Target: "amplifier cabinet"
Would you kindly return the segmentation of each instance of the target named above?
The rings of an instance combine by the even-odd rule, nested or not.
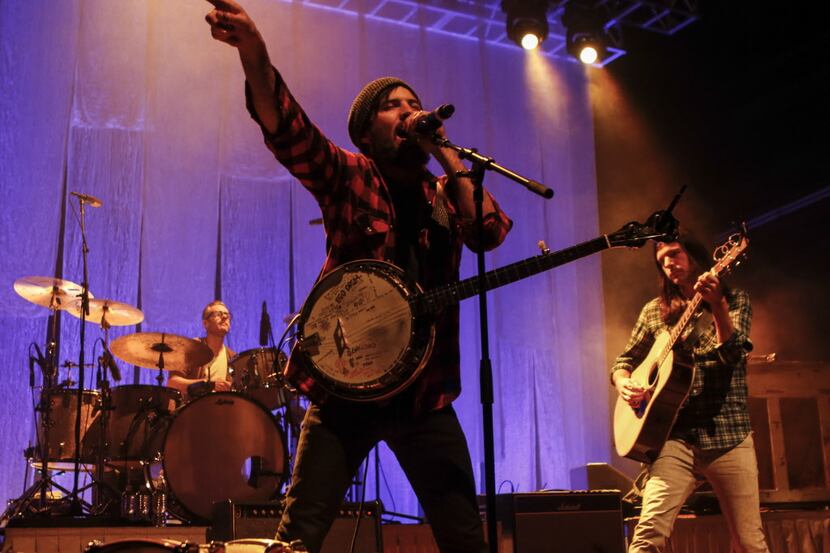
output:
[[[278,502],[257,503],[226,501],[214,503],[212,515],[213,524],[208,532],[209,540],[226,541],[243,538],[274,538],[282,514],[282,505]],[[321,553],[349,553],[352,538],[354,533],[359,507],[359,503],[344,503],[323,543]],[[355,553],[382,553],[382,543],[380,525],[380,502],[365,502],[361,515]]]
[[[616,491],[558,491],[506,494],[498,495],[496,501],[497,520],[501,527],[499,553],[625,553],[625,543],[620,492]]]

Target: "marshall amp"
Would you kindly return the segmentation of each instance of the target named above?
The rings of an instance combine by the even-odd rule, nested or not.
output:
[[[496,499],[497,520],[500,524],[499,553],[625,553],[625,544],[620,492],[616,491],[599,491],[546,491],[526,493],[500,494]],[[485,498],[480,496],[480,502],[483,512]]]

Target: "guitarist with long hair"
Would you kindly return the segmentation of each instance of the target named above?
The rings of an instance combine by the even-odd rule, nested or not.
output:
[[[661,449],[656,449],[647,470],[641,514],[628,552],[663,552],[681,507],[702,476],[710,483],[717,496],[730,530],[734,552],[768,552],[760,518],[757,462],[747,407],[746,358],[752,347],[749,336],[752,311],[746,291],[727,288],[710,268],[711,263],[705,249],[687,236],[681,236],[675,243],[656,243],[654,254],[660,278],[660,294],[643,307],[627,345],[610,370],[611,379],[622,401],[636,409],[651,398],[650,384],[631,377],[632,373],[648,356],[658,334],[670,330],[679,319],[689,301],[699,293],[703,307],[697,320],[686,327],[674,349],[677,358],[686,360],[694,369],[688,394]]]

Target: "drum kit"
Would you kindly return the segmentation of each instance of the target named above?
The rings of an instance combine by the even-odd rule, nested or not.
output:
[[[75,389],[57,381],[58,364],[55,358],[58,310],[82,317],[82,286],[63,279],[33,276],[17,279],[13,288],[25,300],[49,309],[53,318],[45,357],[38,351],[37,363],[43,372],[40,400],[36,408],[37,445],[27,450],[28,462],[39,471],[40,478],[6,510],[5,519],[53,512],[56,494],[75,495],[54,480],[54,474],[85,472],[92,475],[92,495],[92,503],[83,503],[89,514],[111,515],[118,512],[123,519],[166,524],[168,516],[187,522],[210,521],[214,501],[268,501],[279,494],[288,473],[287,426],[298,416],[297,399],[282,382],[281,370],[286,358],[274,348],[262,347],[245,351],[228,361],[231,392],[215,392],[184,402],[180,391],[163,385],[165,371],[186,372],[211,362],[214,352],[201,341],[163,332],[137,332],[121,336],[109,343],[109,327],[137,325],[145,318],[140,309],[115,300],[90,298],[86,321],[102,327],[102,354],[97,360],[97,389],[84,389],[81,381]],[[130,365],[158,371],[157,385],[127,384],[110,387],[108,373],[117,382],[121,377],[116,358]],[[35,388],[34,377],[30,373],[30,385]]]

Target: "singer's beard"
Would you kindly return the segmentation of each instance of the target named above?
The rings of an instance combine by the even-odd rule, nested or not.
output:
[[[383,141],[372,145],[370,155],[379,165],[395,165],[404,170],[422,170],[428,162],[430,158],[428,154],[421,149],[415,142],[409,140],[405,140],[397,144],[391,141]]]

